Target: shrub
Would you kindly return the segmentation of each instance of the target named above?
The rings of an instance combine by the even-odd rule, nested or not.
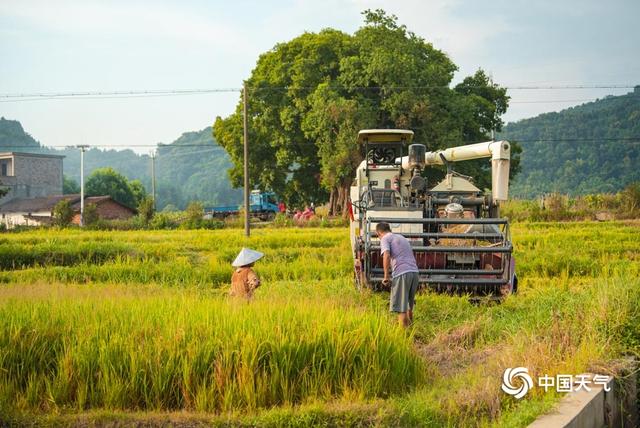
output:
[[[225,223],[222,221],[215,219],[204,219],[202,220],[201,220],[197,228],[200,229],[209,229],[207,230],[221,229],[225,227]]]
[[[176,215],[172,213],[163,212],[159,213],[156,213],[153,217],[148,226],[152,229],[174,229],[178,228],[179,224],[176,218]]]
[[[230,228],[243,228],[244,226],[244,215],[231,215],[233,216],[228,216],[224,218],[224,221],[225,227]]]
[[[640,209],[640,182],[636,182],[628,185],[620,194],[623,206],[628,213],[632,213],[639,209]]]
[[[134,221],[135,217],[128,219],[117,219],[111,220],[99,219],[94,223],[88,226],[89,229],[94,230],[113,230],[126,231],[139,229],[139,227]]]
[[[140,202],[137,207],[138,215],[146,227],[149,223],[153,217],[155,213],[154,201],[152,197],[146,195]]]
[[[189,203],[185,211],[186,221],[195,221],[203,219],[204,208],[202,202],[194,201]]]
[[[89,204],[84,208],[83,221],[83,225],[86,226],[91,226],[95,224],[99,219],[99,215],[97,211],[97,206],[94,204]]]
[[[183,229],[191,230],[196,229],[207,229],[211,230],[216,229],[220,229],[224,228],[225,224],[224,222],[216,219],[201,219],[193,219],[184,221],[178,225],[180,229]]]
[[[273,222],[273,226],[278,227],[289,227],[293,226],[293,220],[289,217],[282,213],[278,213],[275,217]]]
[[[70,225],[74,214],[70,203],[66,200],[61,200],[54,206],[53,213],[53,224],[60,227],[66,227]]]

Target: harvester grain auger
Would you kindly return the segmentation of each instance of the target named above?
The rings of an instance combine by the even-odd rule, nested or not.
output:
[[[380,289],[383,277],[380,243],[375,231],[376,223],[388,222],[393,232],[405,235],[411,242],[419,269],[420,285],[440,292],[500,297],[516,291],[517,281],[507,218],[499,218],[499,202],[507,199],[510,156],[510,144],[506,141],[493,141],[428,152],[423,144],[410,144],[414,136],[411,130],[360,130],[357,141],[365,148],[365,158],[359,166],[350,192],[353,213],[350,230],[354,258],[355,280],[358,287]],[[479,158],[490,158],[492,169],[492,191],[485,194],[473,184],[472,178],[453,172],[451,163]],[[445,178],[434,186],[429,186],[422,174],[424,169],[434,165],[444,165],[448,168]]]

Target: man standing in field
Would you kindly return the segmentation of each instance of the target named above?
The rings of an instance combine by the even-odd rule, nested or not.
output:
[[[404,327],[408,327],[413,321],[413,310],[415,303],[415,297],[418,287],[418,267],[410,243],[404,236],[392,233],[389,224],[383,222],[377,224],[376,231],[380,241],[384,275],[383,284],[388,285],[391,281],[390,304],[390,311],[398,313],[398,322]],[[390,280],[389,276],[392,267],[392,276]]]

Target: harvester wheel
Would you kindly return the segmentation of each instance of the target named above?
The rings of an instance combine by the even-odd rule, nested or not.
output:
[[[518,283],[517,276],[514,275],[513,281],[510,283],[503,285],[500,289],[500,299],[504,299],[505,298],[509,295],[517,293],[517,287]]]

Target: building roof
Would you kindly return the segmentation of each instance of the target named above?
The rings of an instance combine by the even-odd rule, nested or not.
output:
[[[23,156],[53,158],[63,158],[67,156],[62,155],[58,155],[42,154],[38,153],[16,152],[12,151],[10,152],[0,152],[0,157],[13,156]]]
[[[99,196],[85,197],[85,207],[90,204],[100,205],[102,203],[107,201],[111,201],[130,211],[134,214],[138,213],[136,210],[129,207],[113,199],[108,195],[106,196]],[[77,201],[72,203],[72,208],[76,211],[80,211],[80,198],[78,197]]]
[[[64,199],[70,202],[73,211],[80,211],[80,194],[71,194],[69,195],[57,195],[45,197],[31,198],[20,198],[14,199],[4,204],[0,205],[0,213],[24,213],[47,212],[51,212],[57,203]],[[89,204],[99,205],[104,202],[111,201],[119,205],[135,214],[137,211],[129,207],[114,200],[109,196],[93,196],[91,197],[85,197],[85,206]]]
[[[27,213],[36,212],[51,211],[56,204],[62,200],[67,200],[72,204],[80,200],[80,195],[76,194],[69,195],[57,195],[44,197],[30,198],[16,198],[4,204],[0,205],[0,213],[9,213],[22,212]]]

